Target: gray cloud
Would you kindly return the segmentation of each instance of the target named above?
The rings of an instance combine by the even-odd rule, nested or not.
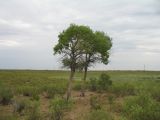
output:
[[[93,30],[101,30],[107,32],[113,39],[113,47],[111,51],[110,63],[107,67],[98,63],[93,69],[139,69],[143,68],[144,63],[148,69],[158,70],[160,68],[158,60],[160,60],[160,41],[159,43],[160,35],[160,23],[159,25],[160,17],[160,4],[159,0],[118,0],[120,1],[114,0],[88,0],[84,1],[78,0],[73,0],[69,1],[63,0],[34,0],[30,1],[22,0],[5,0],[0,2],[0,58],[1,62],[0,64],[0,68],[44,69],[60,69],[59,56],[53,56],[52,48],[57,42],[59,32],[68,27],[69,24],[72,23],[81,24],[90,26]]]

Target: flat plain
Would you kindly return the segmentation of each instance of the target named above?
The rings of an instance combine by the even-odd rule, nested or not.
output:
[[[98,120],[105,118],[104,120],[143,120],[143,119],[147,120],[151,119],[154,120],[158,120],[160,117],[160,108],[156,108],[155,106],[160,106],[160,71],[88,71],[87,82],[85,94],[85,98],[80,96],[83,76],[83,72],[76,72],[73,83],[72,97],[71,98],[72,103],[71,108],[63,111],[63,116],[62,120]],[[45,120],[56,119],[51,117],[53,113],[51,107],[52,101],[58,97],[65,98],[65,93],[68,79],[69,75],[69,71],[35,70],[0,70],[0,83],[1,91],[0,100],[2,101],[3,98],[2,93],[8,94],[8,92],[5,93],[3,89],[10,90],[11,94],[11,101],[6,104],[0,104],[0,120],[30,120],[34,119],[41,120]],[[103,73],[109,75],[112,82],[112,85],[105,90],[100,90],[98,87],[95,89],[96,84],[90,82],[91,78],[95,78],[98,82],[99,76]],[[38,104],[35,110],[38,117],[32,118],[28,116],[37,116],[35,115],[30,115],[31,113],[27,111],[27,104],[32,104],[35,100]],[[22,101],[26,101],[24,103],[25,108],[20,111],[16,110],[18,109],[15,105],[15,103],[19,105]],[[91,107],[95,106],[92,104],[99,104],[100,108],[95,110]],[[142,114],[144,114],[144,116],[148,116],[149,119],[141,118]],[[94,97],[96,103],[90,103]],[[131,115],[127,115],[127,111],[129,111]],[[143,101],[144,105],[138,103]],[[96,118],[93,116],[97,114]],[[145,113],[140,114],[144,111]],[[142,99],[140,101],[137,99]],[[153,106],[150,106],[151,103]],[[142,100],[144,97],[144,101]],[[151,108],[150,110],[147,108]]]

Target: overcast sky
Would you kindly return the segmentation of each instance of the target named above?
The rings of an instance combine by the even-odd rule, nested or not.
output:
[[[113,47],[111,51],[110,62],[107,66],[99,64],[90,69],[96,69],[105,70],[109,69],[134,70],[140,70],[144,69],[144,64],[147,70],[160,70],[160,0],[0,0],[0,69],[61,69],[60,60],[60,56],[53,56],[53,46],[57,43],[58,39],[57,37],[60,32],[68,27],[72,23],[90,26],[94,30],[98,30],[103,31],[113,38]]]

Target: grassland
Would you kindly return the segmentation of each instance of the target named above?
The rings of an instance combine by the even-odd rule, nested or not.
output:
[[[142,119],[149,120],[149,119],[156,120],[160,120],[160,109],[155,106],[160,106],[160,71],[89,71],[88,76],[86,90],[86,97],[80,97],[81,86],[82,82],[81,83],[83,72],[77,72],[74,79],[72,98],[73,105],[72,105],[71,109],[64,111],[63,120],[96,120],[100,119],[104,116],[112,116],[103,120],[144,120]],[[36,70],[0,70],[0,87],[9,89],[13,95],[11,102],[5,105],[0,104],[0,120],[30,120],[35,119],[40,120],[49,120],[52,113],[50,107],[52,103],[50,102],[57,97],[64,97],[68,79],[69,75],[69,71],[58,71]],[[113,83],[107,90],[103,91],[98,90],[94,91],[90,89],[90,85],[89,78],[99,78],[101,73],[107,73],[110,77]],[[35,109],[37,112],[31,112],[39,116],[34,118],[29,117],[35,115],[30,115],[31,113],[26,110],[18,112],[14,105],[15,101],[17,104],[17,101],[28,101],[24,104],[32,104],[35,100],[38,107],[34,107],[28,111]],[[95,97],[96,104],[98,104],[101,108],[100,110],[94,111],[90,108],[92,107],[91,100],[92,97]],[[143,112],[147,113],[148,119],[146,118],[140,118],[141,114],[139,113]],[[137,104],[140,102],[146,102],[145,107],[141,106],[141,104]],[[93,118],[92,118],[95,114],[99,114]],[[156,116],[153,118],[149,118],[151,116]],[[144,98],[146,101],[141,100]],[[150,104],[154,104],[151,107]],[[129,109],[133,107],[135,109]],[[132,115],[126,115],[130,113]],[[98,116],[100,118],[95,118]]]

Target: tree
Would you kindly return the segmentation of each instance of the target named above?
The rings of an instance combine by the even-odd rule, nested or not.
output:
[[[67,92],[67,99],[68,101],[71,95],[72,83],[74,75],[76,70],[79,66],[81,61],[82,61],[83,52],[84,52],[82,45],[82,41],[84,41],[89,38],[90,35],[94,33],[92,31],[89,27],[85,26],[80,26],[73,24],[71,24],[68,28],[61,33],[59,34],[58,39],[59,37],[58,43],[54,48],[54,54],[63,54],[62,60],[63,66],[69,68],[70,70],[70,75],[68,83]]]
[[[87,39],[84,39],[83,43],[82,41],[83,47],[83,49],[82,47],[84,53],[83,58],[84,56],[83,60],[84,64],[82,64],[84,67],[84,76],[83,78],[84,82],[84,86],[85,84],[87,75],[88,67],[90,67],[93,63],[98,62],[98,61],[103,63],[104,64],[108,64],[109,52],[110,48],[111,50],[112,45],[111,38],[103,32],[97,31],[96,31],[93,36]],[[84,92],[84,88],[83,87],[81,96],[85,96]]]

